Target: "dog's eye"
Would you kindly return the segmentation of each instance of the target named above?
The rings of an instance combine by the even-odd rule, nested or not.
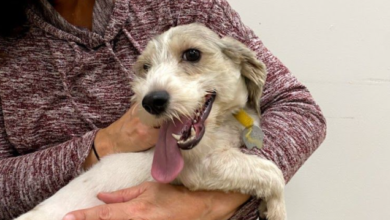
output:
[[[200,60],[201,56],[201,52],[199,50],[195,49],[189,49],[185,51],[184,52],[182,56],[183,60],[191,62],[196,62]]]
[[[143,67],[144,70],[147,71],[151,68],[151,65],[149,64],[144,64]]]

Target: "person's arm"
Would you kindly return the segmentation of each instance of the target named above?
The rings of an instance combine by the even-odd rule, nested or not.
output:
[[[84,136],[76,138],[61,144],[30,154],[20,156],[8,139],[5,127],[1,105],[0,106],[0,200],[0,219],[10,219],[27,211],[68,183],[72,179],[82,171],[83,162],[89,154],[96,131],[87,132]]]

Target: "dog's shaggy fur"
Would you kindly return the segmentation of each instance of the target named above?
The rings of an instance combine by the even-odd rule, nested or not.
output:
[[[258,122],[260,117],[259,102],[266,75],[264,66],[246,46],[229,37],[221,39],[213,32],[200,24],[192,24],[173,28],[152,40],[138,60],[134,67],[136,74],[133,84],[135,95],[133,101],[138,105],[137,112],[142,121],[151,126],[163,126],[167,123],[182,123],[204,109],[205,101],[210,99],[210,93],[216,96],[207,120],[203,123],[206,128],[203,136],[196,133],[200,141],[192,150],[179,150],[184,160],[184,165],[174,182],[180,183],[192,190],[212,190],[235,191],[256,196],[263,199],[266,209],[266,215],[269,220],[286,220],[283,190],[284,190],[284,181],[282,173],[273,162],[240,152],[239,147],[242,146],[241,133],[244,127],[232,116],[243,108]],[[104,158],[90,170],[75,179],[50,198],[31,211],[21,216],[16,220],[60,220],[67,212],[103,204],[95,196],[100,192],[113,191],[137,185],[145,181],[153,180],[151,173],[153,157],[157,150],[153,149],[143,153],[125,153],[108,156]],[[155,91],[164,91],[169,94],[169,100],[161,114],[150,114],[151,110],[142,108],[145,97]],[[196,49],[200,58],[195,60],[185,54],[190,49]],[[176,137],[176,139],[186,139],[187,137]]]

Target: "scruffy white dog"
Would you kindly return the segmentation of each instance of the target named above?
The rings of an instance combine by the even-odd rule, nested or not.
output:
[[[180,183],[192,190],[212,190],[235,191],[260,197],[265,202],[266,216],[269,220],[287,220],[284,201],[284,178],[278,167],[270,161],[255,156],[242,153],[239,148],[243,145],[241,137],[244,126],[233,116],[241,111],[246,111],[258,127],[260,113],[259,102],[266,75],[264,66],[247,47],[232,38],[226,37],[222,39],[212,31],[200,24],[192,24],[173,28],[150,41],[134,67],[136,75],[133,82],[134,97],[133,101],[138,105],[137,112],[142,121],[151,126],[160,126],[159,139],[155,147],[147,152],[117,154],[105,157],[88,171],[76,178],[54,195],[29,212],[21,216],[16,220],[61,220],[65,214],[73,210],[82,209],[102,204],[95,196],[100,192],[109,192],[137,185],[145,181],[154,180],[165,183]]]

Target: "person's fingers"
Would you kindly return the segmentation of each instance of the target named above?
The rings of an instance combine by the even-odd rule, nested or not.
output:
[[[74,211],[66,215],[63,219],[64,220],[109,220],[128,219],[132,219],[131,215],[130,208],[125,206],[127,206],[130,204],[123,203],[121,204],[111,204],[98,206],[91,208],[82,210]]]
[[[145,191],[145,187],[142,186],[144,185],[140,185],[133,187],[117,191],[109,193],[100,193],[98,194],[98,198],[102,201],[108,204],[111,203],[120,203],[129,201],[136,198],[140,195]]]

